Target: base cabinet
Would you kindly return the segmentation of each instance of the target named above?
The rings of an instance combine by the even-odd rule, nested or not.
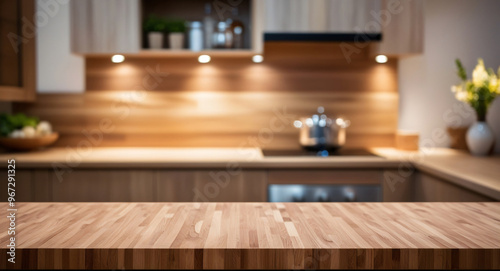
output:
[[[415,175],[414,169],[408,169],[406,170],[385,170],[382,177],[383,197],[383,202],[410,202],[414,200],[413,194],[413,190]]]
[[[185,169],[181,170],[163,169],[79,169],[59,175],[50,169],[24,169],[16,171],[16,190],[15,201],[20,202],[264,202],[268,200],[268,185],[274,184],[339,185],[345,184],[356,185],[381,185],[384,202],[472,202],[495,201],[493,199],[421,171],[403,171],[394,169],[248,169],[233,171],[222,169]],[[0,201],[7,201],[7,186],[1,186],[0,191]]]
[[[57,202],[146,202],[155,201],[154,194],[155,172],[147,170],[107,170],[78,170],[71,172],[65,173],[62,178],[58,178],[55,174],[51,173],[51,179],[52,201]]]
[[[229,171],[224,169],[218,170],[177,170],[119,169],[84,169],[67,172],[59,176],[51,170],[17,170],[16,175],[16,201],[21,202],[194,202],[267,202],[267,172],[263,170],[251,170]],[[7,201],[7,190],[1,193],[1,201]]]
[[[165,170],[157,172],[157,186],[155,190],[156,200],[162,202],[263,202],[267,201],[267,175],[266,171],[257,170],[239,171],[229,171],[221,169],[222,170],[209,170],[177,171]]]
[[[456,185],[448,181],[428,174],[423,172],[418,172],[416,175],[414,187],[414,201],[419,202],[474,202],[495,201],[495,200],[475,192]]]
[[[52,201],[52,194],[49,175],[49,170],[16,170],[14,178],[15,180],[15,186],[9,188],[13,188],[15,193],[14,198],[16,202],[45,202]],[[7,182],[6,180],[0,188],[0,201],[5,202],[8,200],[7,188]]]

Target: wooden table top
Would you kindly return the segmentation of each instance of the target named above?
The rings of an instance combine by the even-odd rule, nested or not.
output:
[[[23,263],[15,268],[85,268],[89,269],[124,268],[232,268],[368,268],[372,267],[389,268],[400,267],[411,268],[432,267],[436,268],[461,267],[500,268],[500,203],[17,203],[17,250],[25,253]],[[4,249],[8,240],[7,231],[0,231],[0,240]],[[8,229],[8,221],[2,218],[0,228]],[[6,217],[7,207],[5,203],[2,207],[2,217]],[[102,260],[108,256],[115,260]],[[0,262],[0,267],[8,265]]]
[[[500,203],[18,203],[18,248],[229,248],[500,248]],[[7,242],[7,231],[0,231],[0,239],[3,245]],[[8,220],[2,219],[0,228],[8,228]]]

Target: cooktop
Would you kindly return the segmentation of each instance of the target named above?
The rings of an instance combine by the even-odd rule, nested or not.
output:
[[[369,156],[378,157],[378,156],[365,149],[349,149],[327,150],[312,150],[300,149],[278,150],[269,150],[263,149],[262,152],[265,157],[302,157],[306,156],[311,157],[317,156],[318,157],[324,157],[347,156]]]

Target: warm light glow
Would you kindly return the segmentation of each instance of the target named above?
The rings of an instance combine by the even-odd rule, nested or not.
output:
[[[208,55],[201,55],[198,57],[198,61],[201,63],[209,63],[211,61],[211,57]]]
[[[259,63],[263,62],[263,58],[264,59],[262,55],[255,55],[252,57],[252,61],[255,63]]]
[[[113,55],[111,59],[112,62],[115,63],[120,63],[124,61],[125,57],[122,55]]]
[[[344,124],[344,120],[341,118],[337,118],[336,120],[336,124],[340,126],[343,124]]]
[[[375,59],[377,63],[386,63],[388,60],[387,56],[383,55],[377,55]]]

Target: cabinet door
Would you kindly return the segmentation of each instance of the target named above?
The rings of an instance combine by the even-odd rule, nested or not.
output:
[[[36,28],[34,20],[35,8],[35,0],[20,0],[18,1],[0,1],[0,101],[32,101],[35,99],[36,85],[36,62],[35,58],[36,48]]]
[[[265,32],[368,32],[380,32],[380,27],[365,31],[365,26],[373,27],[369,23],[375,20],[371,13],[380,10],[381,0],[316,0],[312,1],[294,0],[265,0],[265,7],[266,15]]]
[[[443,179],[421,172],[418,172],[416,176],[415,185],[415,201],[420,202],[473,202],[494,201],[493,199],[470,190],[463,188]]]
[[[419,54],[423,52],[423,27],[424,21],[423,1],[411,1],[407,0],[403,1],[397,1],[397,6],[393,5],[396,1],[384,0],[382,3],[382,8],[381,12],[385,12],[385,15],[381,16],[382,33],[383,33],[382,41],[375,46],[374,54],[382,54],[396,56],[402,56],[415,54]]]
[[[158,180],[156,192],[157,201],[182,202],[262,202],[267,201],[267,175],[265,171],[254,170],[236,171],[219,170],[215,169],[213,170],[194,170],[192,171],[162,170],[158,172]]]
[[[413,168],[409,168],[405,170],[386,170],[383,172],[383,176],[382,180],[383,184],[383,202],[409,202],[413,201],[414,197],[413,193],[414,191],[414,185],[415,173]]]
[[[32,170],[28,169],[16,169],[15,176],[15,187],[11,187],[15,189],[15,195],[14,197],[16,202],[51,202],[51,183],[49,177],[49,170],[43,169]],[[7,201],[7,181],[0,188],[0,201],[4,202]]]
[[[382,41],[374,46],[373,54],[384,54],[392,56],[398,56],[422,53],[423,49],[423,1],[417,1],[405,0],[401,1],[383,0],[316,0],[312,1],[294,0],[265,0],[265,21],[264,32],[308,32],[359,33],[382,33]]]
[[[87,0],[83,1],[71,1],[71,41],[72,51],[76,53],[87,54],[98,54],[102,53],[106,54],[121,53],[138,53],[140,46],[140,6],[139,0]]]
[[[82,169],[64,173],[58,177],[57,173],[51,172],[52,198],[54,202],[150,202],[155,201],[154,194],[154,171],[150,170],[134,170],[102,169],[96,170],[92,169],[86,170]]]

